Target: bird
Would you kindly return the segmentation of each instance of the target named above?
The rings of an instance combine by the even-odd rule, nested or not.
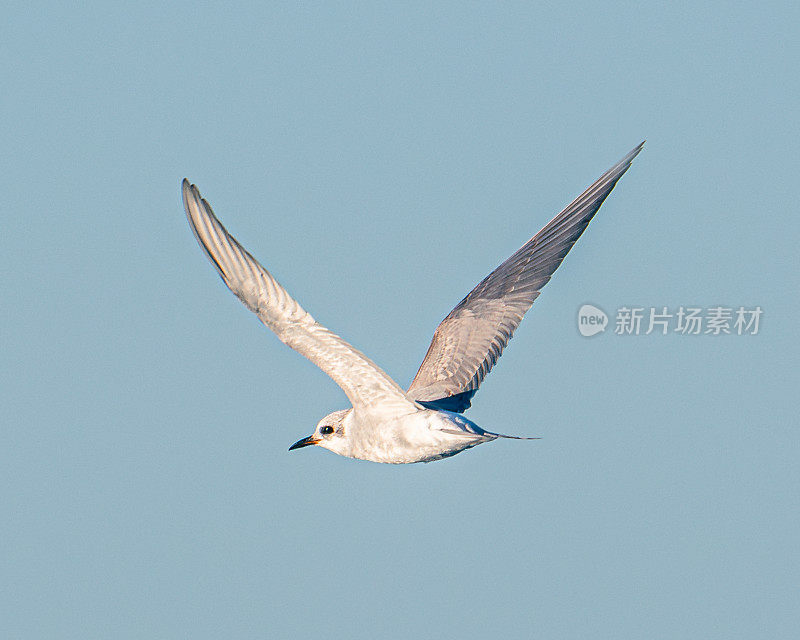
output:
[[[486,375],[491,371],[529,308],[644,145],[643,141],[613,166],[527,242],[472,289],[440,323],[414,379],[405,391],[385,372],[360,351],[316,321],[224,227],[194,184],[185,179],[182,183],[183,205],[191,228],[202,249],[226,285],[281,341],[311,361],[342,388],[352,407],[331,412],[319,421],[312,434],[290,445],[290,451],[314,445],[346,457],[382,463],[403,464],[441,460],[471,448],[501,438],[532,440],[538,438],[507,435],[485,430],[463,415]]]

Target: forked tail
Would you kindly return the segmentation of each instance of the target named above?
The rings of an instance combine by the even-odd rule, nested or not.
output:
[[[528,437],[509,435],[497,433],[492,432],[484,430],[484,434],[489,436],[493,436],[499,438],[513,439],[524,440],[532,440],[541,439],[541,437]]]

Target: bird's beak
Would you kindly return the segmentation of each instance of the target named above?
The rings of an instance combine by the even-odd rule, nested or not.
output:
[[[289,447],[289,451],[305,447],[310,445],[314,445],[319,444],[320,440],[313,437],[313,435],[302,439],[298,441]]]

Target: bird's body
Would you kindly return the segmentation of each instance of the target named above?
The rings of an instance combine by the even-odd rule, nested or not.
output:
[[[342,388],[354,407],[331,413],[320,421],[312,435],[295,443],[289,450],[317,444],[340,455],[377,462],[397,464],[434,461],[498,438],[532,439],[489,432],[462,416],[483,379],[492,368],[530,306],[644,144],[642,142],[471,291],[440,324],[417,374],[406,392],[366,356],[314,320],[262,266],[226,231],[195,186],[183,181],[184,208],[196,238],[229,289],[275,333],[279,339],[319,366]]]
[[[496,439],[499,435],[486,432],[462,415],[447,411],[412,406],[410,413],[388,412],[384,415],[370,413],[362,414],[355,410],[344,411],[342,428],[350,437],[332,441],[331,450],[343,456],[376,462],[401,464],[432,461],[451,456],[473,446]]]

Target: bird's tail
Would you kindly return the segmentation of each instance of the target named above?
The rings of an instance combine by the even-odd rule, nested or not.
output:
[[[534,440],[541,439],[541,437],[529,437],[509,435],[491,432],[489,431],[484,431],[484,434],[488,436],[492,436],[497,438],[501,438],[523,440]]]

